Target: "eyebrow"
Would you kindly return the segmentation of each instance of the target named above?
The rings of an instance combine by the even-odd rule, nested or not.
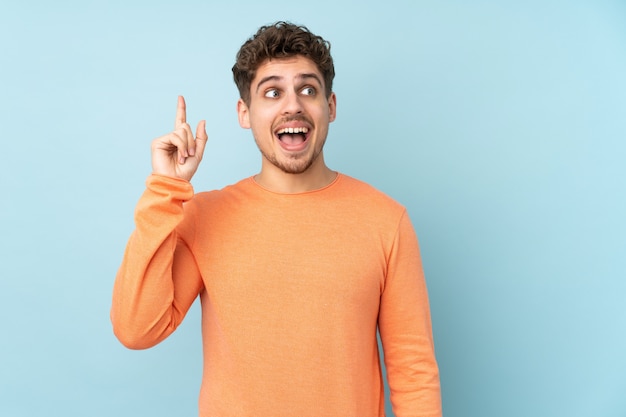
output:
[[[285,78],[283,76],[275,75],[271,75],[263,78],[258,83],[256,88],[256,92],[258,92],[261,86],[265,83],[272,81],[281,81]],[[296,75],[296,79],[304,80],[309,79],[314,79],[318,82],[320,86],[324,86],[320,78],[317,74],[313,73],[304,73]]]

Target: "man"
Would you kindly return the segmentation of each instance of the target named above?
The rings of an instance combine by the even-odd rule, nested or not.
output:
[[[280,22],[262,28],[241,47],[232,71],[241,96],[237,108],[240,126],[251,129],[263,159],[260,173],[221,190],[195,194],[189,182],[201,161],[207,138],[204,121],[199,122],[194,136],[186,118],[185,101],[179,96],[175,131],[152,141],[153,172],[136,209],[136,228],[130,239],[115,283],[111,316],[116,336],[129,348],[140,349],[156,345],[175,330],[197,296],[201,297],[204,365],[199,405],[199,416],[304,417],[384,417],[383,388],[376,333],[379,327],[395,416],[441,416],[439,378],[434,352],[427,295],[417,241],[405,208],[364,183],[327,168],[322,151],[330,124],[336,117],[336,97],[332,90],[334,72],[329,43],[302,27]]]

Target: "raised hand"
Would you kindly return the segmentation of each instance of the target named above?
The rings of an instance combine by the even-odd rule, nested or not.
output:
[[[207,140],[206,126],[206,122],[203,120],[198,123],[195,136],[192,133],[190,125],[186,122],[186,105],[183,97],[179,95],[178,100],[175,125],[175,130],[152,141],[152,166],[154,174],[183,179],[189,181],[195,173],[202,158]]]

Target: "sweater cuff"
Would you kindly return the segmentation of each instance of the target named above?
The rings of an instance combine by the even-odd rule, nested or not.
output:
[[[193,197],[194,193],[193,187],[190,182],[182,179],[164,176],[155,174],[151,174],[146,181],[146,185],[147,189],[159,195],[168,197],[172,200],[177,200],[185,202],[190,200]]]

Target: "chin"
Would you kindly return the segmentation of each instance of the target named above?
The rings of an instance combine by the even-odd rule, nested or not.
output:
[[[305,161],[299,161],[298,163],[286,164],[273,164],[285,173],[290,174],[301,174],[307,171],[312,166],[313,162],[312,160],[304,162]]]
[[[312,167],[319,156],[320,152],[310,156],[304,155],[299,158],[293,158],[285,160],[277,160],[276,155],[266,156],[266,157],[272,164],[283,172],[289,174],[295,174],[293,175],[301,174],[306,172]]]

